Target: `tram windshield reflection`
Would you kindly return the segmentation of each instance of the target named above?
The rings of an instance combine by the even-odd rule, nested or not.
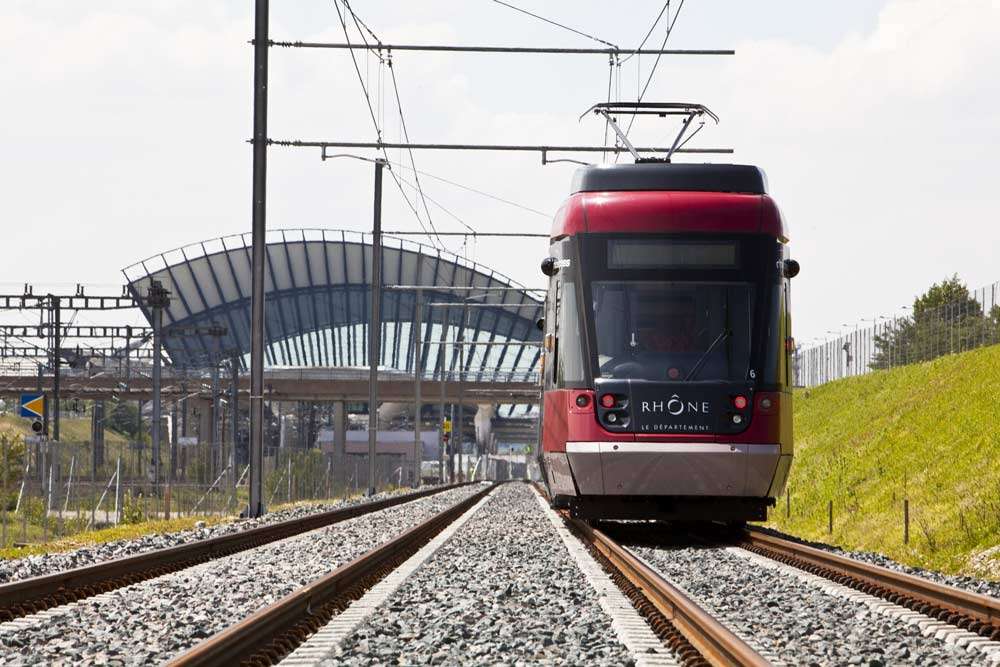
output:
[[[591,284],[593,299],[593,319],[596,330],[599,377],[683,381],[697,368],[697,375],[691,378],[700,381],[741,381],[746,379],[749,370],[753,289],[750,284],[640,281],[596,281]]]

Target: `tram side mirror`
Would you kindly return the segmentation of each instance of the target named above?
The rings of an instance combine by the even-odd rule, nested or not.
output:
[[[557,270],[556,265],[556,261],[557,261],[555,257],[547,257],[542,261],[541,266],[541,270],[543,274],[550,277],[555,274]]]
[[[536,321],[536,325],[539,331],[544,331],[545,329],[545,320],[544,318],[540,318]]]
[[[783,271],[784,277],[791,279],[797,276],[800,271],[800,264],[796,260],[788,259],[783,261]]]

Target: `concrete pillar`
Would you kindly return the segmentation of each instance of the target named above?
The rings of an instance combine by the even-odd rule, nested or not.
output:
[[[197,414],[198,441],[200,445],[205,446],[212,444],[213,432],[212,406],[210,401],[204,400],[196,400],[194,408]]]

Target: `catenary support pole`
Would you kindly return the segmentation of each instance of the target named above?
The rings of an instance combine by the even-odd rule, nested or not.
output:
[[[457,338],[459,360],[458,377],[458,416],[457,421],[453,426],[453,437],[457,436],[459,475],[459,482],[466,482],[466,471],[464,465],[465,460],[464,453],[464,439],[465,435],[464,422],[464,386],[465,364],[465,333],[468,322],[467,300],[463,305],[462,316]]]
[[[385,161],[379,158],[375,163],[373,228],[372,237],[371,284],[368,353],[369,371],[369,398],[368,409],[369,413],[368,434],[368,496],[375,495],[376,445],[378,418],[378,393],[377,389],[378,369],[381,346],[381,317],[380,308],[381,286],[381,221],[382,175]]]
[[[152,418],[150,426],[152,450],[154,488],[158,489],[161,478],[161,415],[162,411],[161,396],[161,385],[162,363],[161,358],[163,309],[169,306],[169,294],[158,281],[153,281],[149,288],[147,296],[147,303],[151,310],[153,329],[152,405]]]
[[[263,472],[263,418],[264,306],[264,289],[266,237],[267,88],[268,84],[268,34],[269,0],[255,0],[254,92],[253,113],[253,151],[252,240],[251,331],[250,442],[250,468],[248,516],[257,517],[264,513],[262,498]]]
[[[221,434],[222,413],[221,405],[220,369],[221,361],[217,349],[213,351],[211,374],[211,463],[212,475],[224,467],[223,454],[223,444]]]
[[[230,400],[230,433],[231,443],[228,462],[232,483],[230,487],[234,507],[237,493],[236,487],[238,483],[237,462],[237,448],[239,440],[239,405],[238,401],[239,383],[239,353],[234,351],[230,355],[231,377]]]
[[[449,446],[450,434],[445,439],[444,430],[444,424],[446,419],[445,410],[446,372],[447,368],[445,362],[447,350],[446,339],[448,327],[449,310],[447,306],[442,312],[442,318],[440,340],[437,353],[437,360],[439,368],[439,384],[440,388],[439,419],[439,483],[445,483],[444,466]],[[452,472],[449,468],[448,481],[451,481]]]
[[[422,458],[421,421],[422,398],[421,393],[422,367],[422,342],[421,337],[422,325],[423,291],[418,289],[415,295],[414,329],[414,376],[415,380],[414,391],[414,451],[413,474],[413,487],[419,487],[420,482]]]
[[[61,337],[61,301],[59,297],[53,297],[54,319],[53,346],[53,440],[60,441],[60,401]]]

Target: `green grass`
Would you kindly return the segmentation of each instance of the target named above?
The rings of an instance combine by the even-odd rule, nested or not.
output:
[[[86,532],[48,542],[33,543],[22,547],[11,547],[0,549],[0,560],[22,558],[34,555],[68,551],[85,546],[135,538],[143,535],[183,531],[193,529],[200,520],[208,526],[226,521],[227,517],[211,516],[195,516],[163,520],[148,521],[132,524],[124,524],[94,531]],[[10,528],[19,536],[20,524]],[[40,535],[41,530],[34,525],[31,529]]]
[[[232,520],[234,515],[198,515],[167,520],[149,520],[136,523],[118,525],[92,531],[82,531],[66,537],[55,538],[44,542],[42,526],[31,523],[27,524],[27,538],[31,543],[24,546],[0,547],[0,560],[22,558],[34,555],[67,551],[86,546],[139,537],[143,535],[182,531],[194,528],[196,523],[203,522],[208,526]],[[342,495],[327,499],[300,500],[289,503],[277,503],[269,508],[269,512],[336,502],[346,497]],[[22,525],[19,515],[8,513],[8,540],[19,541],[22,536]],[[392,493],[410,491],[405,488],[384,489]],[[363,494],[358,493],[347,496],[351,498],[361,498]],[[245,502],[245,496],[239,504],[241,509]]]
[[[60,421],[60,439],[64,442],[89,442],[91,438],[91,421],[89,417],[78,418],[62,417]],[[17,435],[32,435],[30,420],[13,415],[0,415],[0,435],[11,437]],[[105,428],[105,443],[110,444],[121,444],[127,442],[126,437]],[[50,422],[50,433],[52,427]]]
[[[852,549],[878,551],[906,564],[1000,580],[1000,346],[993,346],[924,363],[842,380],[795,393],[795,457],[789,482],[792,516],[787,517],[784,497],[774,509],[769,526],[795,535]],[[903,543],[903,498],[910,500],[910,542]],[[828,502],[833,501],[834,530],[828,534]]]

